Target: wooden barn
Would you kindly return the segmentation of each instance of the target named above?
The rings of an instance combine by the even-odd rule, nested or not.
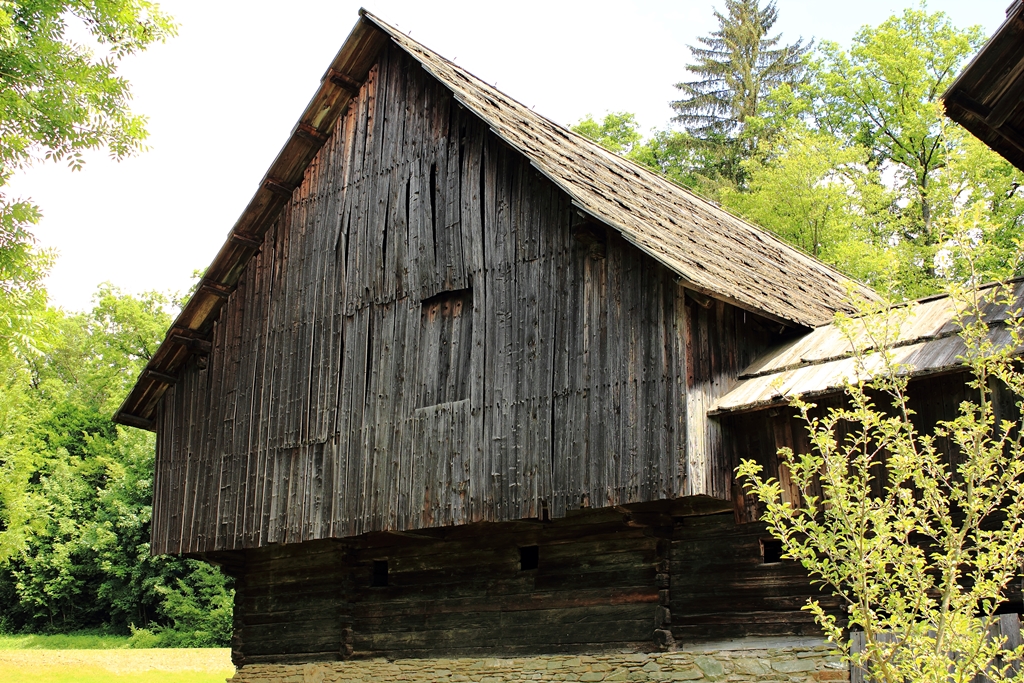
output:
[[[871,291],[718,207],[547,120],[364,11],[266,176],[115,419],[158,433],[151,550],[213,561],[236,579],[234,658],[242,680],[650,680],[791,675],[795,681],[845,679],[803,605],[814,590],[798,567],[782,561],[731,476],[741,457],[757,456],[776,472],[775,447],[801,440],[779,391],[834,393],[847,351],[827,324],[846,306],[848,286],[871,298]],[[922,346],[922,382],[957,384],[955,358],[935,350],[948,339],[948,308],[931,307],[907,334],[905,347]]]

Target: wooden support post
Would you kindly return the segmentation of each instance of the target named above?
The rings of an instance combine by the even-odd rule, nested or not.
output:
[[[671,628],[670,588],[671,578],[670,571],[671,541],[667,539],[659,539],[657,545],[656,573],[655,580],[659,593],[658,605],[656,609],[654,637],[656,645],[662,650],[670,650],[674,648],[675,643]]]

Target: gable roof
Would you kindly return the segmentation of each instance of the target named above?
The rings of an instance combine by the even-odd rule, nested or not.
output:
[[[807,399],[843,391],[847,382],[868,377],[883,370],[885,359],[877,352],[865,353],[862,365],[853,356],[853,346],[847,332],[836,324],[829,324],[765,353],[741,373],[739,383],[714,403],[708,415],[751,411],[788,403],[797,396]],[[949,296],[933,296],[909,303],[893,314],[893,322],[900,326],[892,335],[891,362],[902,367],[901,371],[912,377],[965,371],[963,359],[968,352],[957,323],[956,304]],[[996,348],[1005,348],[1015,343],[1007,322],[1024,303],[1024,278],[1007,282],[1008,291],[997,284],[985,286],[982,320],[989,325],[988,338]],[[857,346],[863,348],[869,345],[869,338],[865,329],[853,321],[849,331],[858,334]]]
[[[206,337],[220,308],[261,243],[263,234],[285,206],[308,166],[363,83],[381,48],[390,41],[399,46],[451,91],[456,100],[488,124],[492,132],[525,157],[568,196],[581,213],[620,232],[624,238],[677,274],[685,287],[785,323],[811,327],[829,322],[836,310],[849,310],[847,288],[851,286],[864,297],[875,298],[875,293],[810,256],[673,183],[544,118],[362,9],[361,17],[323,77],[321,85],[197,288],[114,418],[120,423],[153,429],[152,416],[167,385],[174,382],[176,371],[192,352],[208,350]]]

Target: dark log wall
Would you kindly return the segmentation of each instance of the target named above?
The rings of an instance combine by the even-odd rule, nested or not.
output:
[[[193,552],[478,522],[565,515],[568,510],[694,495],[728,496],[728,473],[716,459],[717,425],[708,425],[702,410],[770,338],[750,314],[718,302],[707,307],[691,302],[673,274],[611,231],[580,219],[565,196],[492,134],[402,52],[386,50],[249,267],[215,323],[210,358],[193,357],[158,410],[158,463],[153,546],[154,552]],[[687,370],[687,352],[701,359]]]
[[[658,593],[655,582],[657,540],[645,534],[643,529],[625,527],[620,520],[586,529],[571,525],[547,526],[537,523],[491,525],[444,541],[410,537],[400,544],[393,539],[386,545],[365,545],[353,551],[357,592],[353,610],[353,656],[424,657],[439,654],[466,656],[499,653],[581,652],[628,648],[652,649]],[[372,587],[371,576],[373,560],[388,562],[388,586]],[[537,568],[523,569],[520,547],[537,546]]]
[[[246,554],[234,553],[220,558],[235,576],[234,631],[232,641],[232,656],[237,663],[246,662],[326,661],[347,658],[351,653],[352,600],[355,594],[352,568],[347,562],[348,550],[335,541],[317,541],[299,545],[277,546]]]
[[[827,610],[838,612],[839,603],[833,596],[820,592],[810,584],[806,572],[794,561],[764,562],[761,542],[772,538],[760,523],[736,525],[732,515],[712,515],[701,517],[689,517],[676,526],[672,539],[670,601],[672,633],[677,643],[723,640],[753,636],[799,636],[820,637],[821,632],[810,613],[802,610],[809,597],[817,598]]]
[[[634,509],[584,511],[553,522],[486,523],[416,532],[373,533],[359,537],[213,554],[237,575],[233,654],[236,664],[383,657],[493,656],[612,651],[649,651],[682,645],[750,636],[819,636],[811,616],[800,608],[812,594],[831,606],[834,601],[818,593],[795,562],[763,563],[759,540],[767,537],[759,524],[735,525],[730,514],[674,518],[669,501]],[[522,564],[531,547],[536,547],[536,566]]]
[[[415,535],[375,534],[343,541],[324,541],[231,552],[237,566],[234,653],[236,663],[308,661],[387,656],[391,658],[639,649],[654,650],[654,632],[659,593],[656,583],[659,541],[645,528],[626,526],[621,514],[588,513],[554,523],[524,522],[473,525]],[[536,568],[523,568],[520,547],[537,546]]]

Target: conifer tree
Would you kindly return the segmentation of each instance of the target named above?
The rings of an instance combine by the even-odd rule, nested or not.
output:
[[[732,156],[734,163],[723,163],[719,173],[736,180],[741,171],[739,161],[749,156],[756,144],[755,140],[741,140],[745,121],[759,114],[763,99],[778,85],[798,83],[803,74],[803,57],[811,48],[801,40],[789,45],[779,46],[781,35],[769,36],[769,32],[778,18],[778,11],[774,1],[761,8],[759,0],[726,0],[724,13],[716,10],[715,15],[719,22],[719,29],[708,36],[698,37],[702,47],[689,46],[695,62],[687,65],[687,69],[699,79],[675,84],[683,98],[670,104],[676,112],[674,120],[682,124],[698,142],[721,148],[724,162]]]

